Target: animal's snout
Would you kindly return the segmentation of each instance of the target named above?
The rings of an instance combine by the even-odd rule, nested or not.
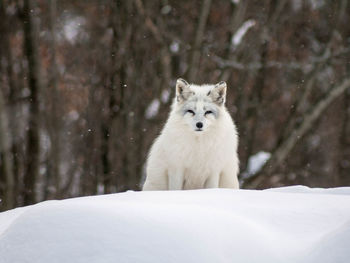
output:
[[[203,127],[203,123],[201,122],[197,122],[196,125],[197,128],[201,129]]]

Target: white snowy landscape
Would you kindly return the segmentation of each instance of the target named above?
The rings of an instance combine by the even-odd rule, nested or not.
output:
[[[69,199],[61,201],[47,201],[31,206],[11,210],[0,214],[0,263],[33,262],[41,263],[52,262],[185,262],[344,262],[350,262],[350,187],[326,189],[313,189],[302,186],[294,186],[264,190],[234,190],[224,189],[181,191],[147,192],[134,192]]]

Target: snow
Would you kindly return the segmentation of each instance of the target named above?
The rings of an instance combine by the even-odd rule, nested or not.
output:
[[[241,42],[244,36],[248,31],[248,30],[256,24],[256,21],[252,19],[248,19],[250,20],[245,21],[242,25],[235,33],[232,37],[231,40],[231,44],[233,49],[235,49]]]
[[[161,14],[166,15],[170,13],[172,9],[173,8],[169,5],[164,5],[166,6],[163,6],[161,10]]]
[[[72,122],[78,120],[79,118],[79,113],[75,110],[71,110],[67,115],[68,120]]]
[[[325,1],[323,0],[309,0],[310,3],[309,3],[314,11],[315,10],[322,8],[325,4]]]
[[[147,108],[145,112],[145,118],[147,119],[151,119],[153,118],[158,114],[160,105],[160,101],[157,99],[156,99],[152,100],[152,101]]]
[[[239,4],[240,0],[232,0],[230,1],[234,4]]]
[[[164,104],[168,102],[170,98],[170,93],[171,93],[169,89],[164,89],[161,94],[161,100],[163,104],[164,102]]]
[[[178,53],[179,49],[179,43],[175,41],[173,41],[170,46],[170,49],[172,53]]]
[[[245,190],[215,189],[184,191],[133,192],[69,199],[61,201],[47,201],[35,205],[0,213],[0,262],[46,262],[100,262],[222,262],[319,262],[349,262],[350,256],[349,244],[350,240],[350,187],[327,189],[312,189],[302,186],[262,190]]]
[[[68,18],[63,27],[63,33],[66,39],[73,44],[75,43],[81,30],[81,25],[85,25],[86,21],[84,17],[80,16],[77,17],[74,17],[70,19],[69,20]]]
[[[247,171],[248,175],[253,175],[260,171],[260,170],[263,166],[269,159],[271,157],[271,153],[267,152],[261,151],[252,156],[250,156],[248,160]]]

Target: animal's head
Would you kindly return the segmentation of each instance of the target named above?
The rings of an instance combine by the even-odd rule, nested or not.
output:
[[[183,117],[181,118],[191,130],[199,134],[201,134],[211,128],[220,117],[223,112],[226,96],[226,83],[222,81],[213,85],[198,85],[190,84],[186,81],[182,79],[178,79],[176,83],[176,98],[175,107],[176,113]]]

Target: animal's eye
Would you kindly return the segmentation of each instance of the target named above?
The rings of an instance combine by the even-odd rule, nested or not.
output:
[[[195,112],[191,110],[187,110],[187,113],[192,113],[190,114],[195,115]]]
[[[206,110],[205,115],[214,113],[211,111],[207,111]]]

